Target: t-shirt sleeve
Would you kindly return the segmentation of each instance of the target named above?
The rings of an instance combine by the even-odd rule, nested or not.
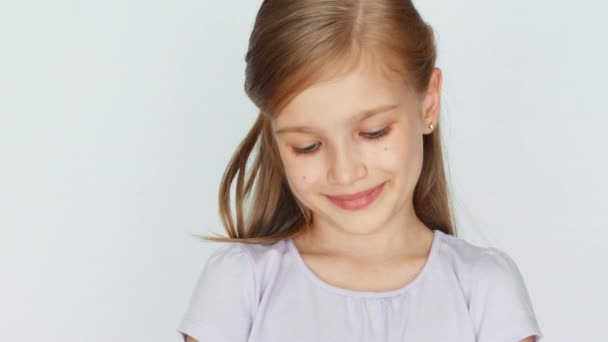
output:
[[[500,249],[489,247],[475,264],[473,269],[474,281],[470,299],[469,308],[476,331],[477,337],[477,342],[518,342],[529,336],[535,336],[537,341],[541,341],[542,335],[522,274],[511,257]]]
[[[247,341],[255,309],[255,275],[253,263],[248,252],[237,243],[230,243],[219,248],[211,254],[203,268],[191,294],[190,301],[177,330],[185,340],[186,335],[191,336],[201,342],[232,342]]]

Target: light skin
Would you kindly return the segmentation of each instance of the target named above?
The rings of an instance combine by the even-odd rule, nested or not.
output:
[[[342,263],[345,270],[366,269],[379,271],[393,269],[398,263],[414,274],[422,265],[432,244],[432,231],[416,216],[413,206],[413,191],[421,173],[423,150],[423,135],[431,133],[430,123],[437,127],[442,77],[439,67],[433,70],[428,90],[421,95],[408,88],[396,75],[388,76],[370,63],[364,62],[347,75],[313,85],[296,96],[273,121],[273,129],[289,185],[300,202],[311,210],[314,218],[310,233],[295,237],[294,242],[303,256],[334,256],[334,274],[338,263]],[[325,195],[350,194],[371,188],[385,182],[381,195],[367,208],[353,211],[342,209],[331,202]],[[389,109],[367,117],[359,116],[366,110],[381,107]],[[283,131],[293,126],[305,126],[307,131]],[[386,134],[374,140],[368,137],[379,134],[387,128]],[[295,150],[308,151],[313,153],[296,155]],[[403,281],[413,278],[410,273]],[[394,286],[398,281],[392,278],[391,282]]]
[[[313,85],[296,96],[272,123],[275,137],[291,190],[301,203],[311,210],[314,218],[310,232],[296,236],[293,240],[304,261],[315,274],[332,285],[352,290],[371,291],[386,291],[403,287],[415,278],[426,262],[433,238],[432,231],[415,214],[412,201],[413,191],[421,172],[423,151],[422,138],[434,130],[427,126],[432,122],[436,128],[438,120],[442,77],[440,69],[434,68],[428,90],[423,95],[416,95],[397,79],[383,77],[378,70],[364,63],[359,68],[345,76]],[[351,211],[340,208],[326,198],[326,194],[350,194],[371,188],[385,182],[384,189],[374,203],[362,210]],[[366,110],[380,107],[391,108],[364,118],[358,115]],[[305,126],[306,130],[278,132],[294,126]],[[376,139],[368,138],[387,128],[386,134]],[[534,342],[534,337],[528,337],[520,342]],[[297,155],[295,150],[312,152]],[[187,342],[199,342],[189,336]]]

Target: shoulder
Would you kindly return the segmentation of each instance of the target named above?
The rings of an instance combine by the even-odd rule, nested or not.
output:
[[[205,266],[207,272],[214,274],[221,278],[227,278],[229,282],[238,276],[241,285],[250,284],[256,294],[274,275],[276,269],[280,267],[281,260],[287,249],[287,244],[286,240],[282,240],[271,244],[237,242],[229,242],[225,243],[216,249],[209,257]]]
[[[504,251],[500,249],[492,247],[487,247],[474,263],[472,271],[476,274],[480,281],[491,281],[498,282],[510,280],[511,281],[523,281],[518,267],[512,257]]]
[[[440,244],[438,253],[443,262],[446,263],[455,270],[458,274],[470,273],[476,269],[479,264],[484,264],[491,263],[489,259],[495,258],[502,253],[497,248],[491,247],[484,247],[473,244],[462,238],[453,235],[449,235],[439,231]]]
[[[476,245],[456,236],[440,233],[441,244],[439,253],[443,259],[454,267],[463,271],[479,273],[480,272],[501,273],[505,271],[510,271],[515,265],[513,260],[504,250],[494,247],[484,247]]]
[[[270,244],[235,242],[225,242],[214,250],[208,258],[207,263],[225,263],[244,268],[250,267],[255,269],[272,259],[279,257],[284,253],[286,246],[286,241],[284,240]]]
[[[237,290],[245,295],[253,303],[255,302],[260,288],[263,284],[269,266],[275,259],[279,259],[284,248],[284,240],[273,244],[263,244],[239,242],[221,242],[219,246],[214,246],[215,248],[208,257],[203,265],[201,274],[196,288],[201,292],[209,293],[222,290],[231,289]]]
[[[245,340],[259,304],[261,294],[270,269],[269,264],[279,259],[284,247],[284,241],[273,244],[255,244],[239,242],[224,242],[212,252],[206,260],[192,292],[188,306],[179,327],[179,331],[185,336],[187,335],[200,340],[230,341]]]
[[[501,249],[490,247],[485,250],[473,266],[472,270],[472,274],[474,281],[472,285],[472,296],[479,298],[477,304],[485,306],[490,305],[503,305],[506,307],[515,303],[520,306],[517,309],[521,311],[523,315],[533,316],[533,310],[530,297],[528,291],[524,278],[519,268],[511,256]]]
[[[208,287],[212,286],[219,289],[231,283],[244,285],[252,282],[255,278],[255,269],[249,252],[238,243],[232,242],[223,242],[218,246],[214,246],[215,250],[208,256],[203,266],[202,273],[199,282],[203,282]]]
[[[508,253],[501,249],[494,247],[484,247],[476,245],[456,236],[444,234],[440,234],[441,242],[439,253],[442,261],[457,277],[467,298],[479,291],[494,290],[502,287],[504,291],[508,291],[507,286],[511,292],[517,292],[524,288],[524,284],[522,276],[518,267],[513,259]]]
[[[512,285],[517,288],[523,285],[523,279],[519,269],[512,257],[504,250],[494,247],[484,247],[476,245],[458,237],[450,235],[444,235],[444,245],[443,252],[448,258],[453,266],[468,276],[472,287],[483,285]]]
[[[478,341],[519,341],[527,336],[542,336],[534,311],[532,303],[523,276],[513,258],[504,250],[494,247],[483,247],[472,244],[456,236],[442,234],[442,244],[439,252],[442,256],[443,264],[448,266],[456,276],[464,293],[471,318],[475,326]]]

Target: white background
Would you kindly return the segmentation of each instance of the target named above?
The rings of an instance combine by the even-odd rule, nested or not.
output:
[[[226,163],[258,113],[243,91],[245,51],[260,1],[116,1],[1,1],[0,10],[0,341],[180,341],[176,328],[205,259],[218,245],[196,241],[190,234],[223,233],[217,210],[217,188]],[[421,14],[436,30],[444,86],[441,122],[461,238],[477,244],[502,248],[514,258],[525,278],[546,341],[603,340],[608,313],[607,184],[608,165],[606,149],[608,52],[606,15],[608,7],[603,1],[498,0],[416,1]]]

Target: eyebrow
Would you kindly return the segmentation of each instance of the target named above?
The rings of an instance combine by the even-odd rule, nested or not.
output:
[[[355,121],[362,121],[374,115],[382,113],[389,111],[398,107],[395,103],[391,105],[385,105],[371,109],[365,110],[356,115],[352,120]],[[298,132],[309,133],[314,132],[314,129],[306,126],[290,126],[292,127],[287,127],[276,130],[274,134],[279,134],[289,132]]]

